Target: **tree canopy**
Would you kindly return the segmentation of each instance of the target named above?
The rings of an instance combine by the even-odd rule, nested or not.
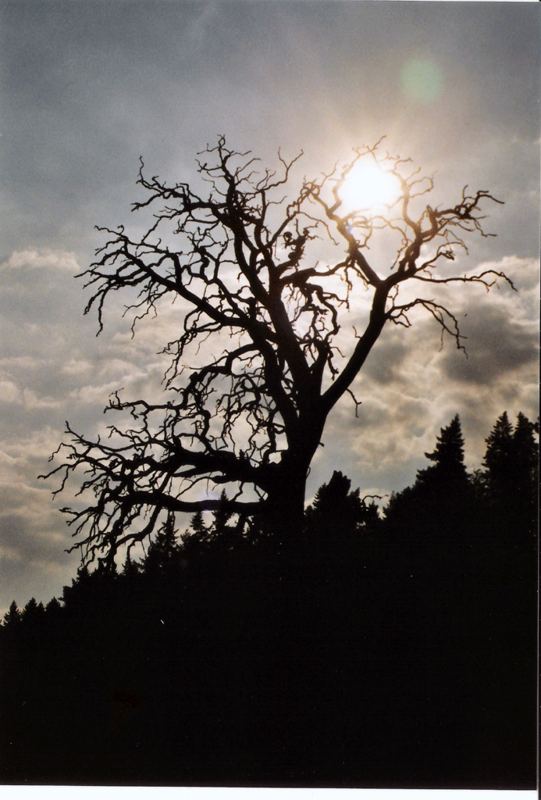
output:
[[[59,463],[50,474],[61,474],[60,492],[72,472],[80,473],[80,495],[92,499],[81,507],[66,508],[84,561],[112,560],[119,547],[140,542],[157,530],[167,513],[218,510],[221,491],[227,487],[227,510],[242,523],[250,517],[282,536],[302,525],[307,475],[331,409],[348,392],[353,398],[352,385],[387,323],[410,327],[415,309],[425,310],[462,350],[463,341],[453,309],[417,291],[402,293],[403,285],[479,284],[487,288],[506,275],[490,270],[462,273],[439,269],[453,261],[471,233],[484,236],[482,208],[487,201],[500,202],[486,190],[463,190],[457,201],[434,207],[425,202],[434,184],[406,159],[382,152],[382,143],[357,149],[349,161],[316,178],[304,179],[295,194],[290,188],[299,156],[287,161],[280,153],[278,170],[264,169],[250,152],[235,152],[222,137],[198,156],[196,181],[169,183],[146,174],[142,161],[138,181],[145,197],[132,205],[135,211],[152,214],[144,235],[130,234],[124,227],[99,229],[106,239],[84,276],[91,293],[85,312],[96,308],[101,332],[105,302],[122,293],[135,327],[141,317],[158,313],[166,301],[177,301],[179,322],[164,350],[171,358],[164,379],[164,395],[161,402],[112,396],[107,409],[130,417],[110,426],[110,439],[91,439],[68,426],[69,440],[60,446]],[[383,208],[348,210],[342,195],[353,170],[366,160],[396,183],[396,199]],[[368,247],[377,236],[386,236],[395,248],[390,260],[372,264]],[[356,327],[347,327],[351,310],[355,309]]]

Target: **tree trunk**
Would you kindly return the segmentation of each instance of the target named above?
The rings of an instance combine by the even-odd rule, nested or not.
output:
[[[302,533],[304,525],[304,509],[307,478],[311,462],[320,442],[324,424],[323,415],[311,409],[299,427],[296,444],[292,443],[283,460],[278,466],[273,485],[269,488],[265,518],[265,527],[269,534],[276,535],[280,541],[288,541]]]
[[[304,507],[307,471],[280,475],[274,486],[269,493],[267,503],[267,511],[264,518],[264,527],[267,533],[276,537],[281,541],[287,541],[302,533],[304,522]]]

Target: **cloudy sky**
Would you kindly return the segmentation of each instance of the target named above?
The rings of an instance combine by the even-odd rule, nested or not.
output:
[[[73,275],[87,264],[100,240],[92,226],[128,222],[140,153],[152,173],[180,180],[194,176],[194,154],[222,132],[237,149],[250,148],[271,163],[279,146],[289,156],[304,148],[303,171],[314,175],[349,155],[353,146],[373,142],[386,133],[388,149],[411,157],[437,178],[437,196],[455,201],[463,185],[492,190],[506,205],[492,207],[487,227],[499,237],[471,241],[471,262],[507,271],[520,291],[459,289],[451,299],[468,339],[468,360],[448,343],[440,351],[438,331],[422,317],[413,330],[388,329],[373,352],[357,391],[363,403],[357,419],[349,403],[335,410],[311,478],[311,491],[339,467],[363,490],[391,491],[411,483],[441,427],[458,411],[463,419],[469,467],[479,466],[488,429],[503,410],[537,416],[536,342],[537,338],[539,131],[539,7],[536,3],[280,2],[68,2],[18,0],[1,4],[1,72],[0,407],[0,482],[1,610],[15,597],[21,606],[33,595],[47,601],[73,575],[77,560],[64,554],[70,535],[46,484],[36,479],[62,436],[65,419],[89,435],[103,422],[101,411],[111,391],[122,386],[132,396],[144,396],[145,386],[157,379],[163,366],[156,354],[163,342],[163,327],[145,324],[134,341],[112,308],[103,335],[96,339],[96,318],[82,316],[85,295]]]

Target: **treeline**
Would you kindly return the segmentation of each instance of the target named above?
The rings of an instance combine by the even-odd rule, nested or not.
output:
[[[464,443],[458,415],[443,429],[412,486],[392,496],[383,514],[338,471],[318,491],[306,513],[304,529],[279,538],[254,526],[247,532],[221,508],[208,520],[197,514],[180,537],[171,514],[141,560],[127,559],[119,570],[81,568],[70,586],[45,606],[32,598],[21,611],[13,602],[0,629],[1,671],[0,777],[3,782],[222,785],[482,787],[531,788],[535,785],[536,717],[537,427],[521,413],[512,424],[504,412],[489,433],[483,467],[470,475],[464,465]]]

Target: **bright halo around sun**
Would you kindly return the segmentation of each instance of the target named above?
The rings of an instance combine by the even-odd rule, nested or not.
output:
[[[400,185],[396,176],[385,170],[374,161],[358,161],[346,177],[339,191],[339,196],[342,201],[340,212],[346,214],[356,211],[363,211],[378,212],[384,210],[386,206],[390,205],[398,199],[400,192]]]

